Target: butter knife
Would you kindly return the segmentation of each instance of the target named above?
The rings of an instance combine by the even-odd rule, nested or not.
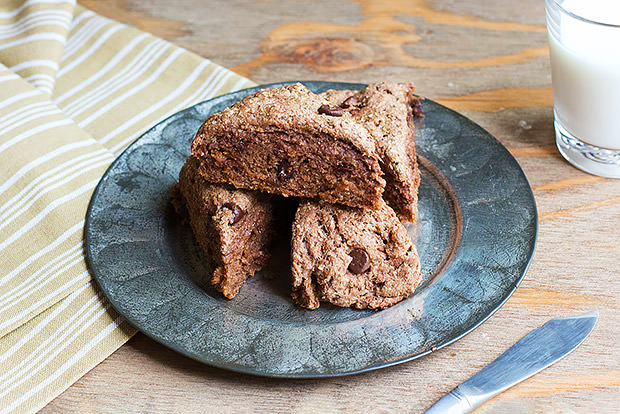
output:
[[[439,400],[428,410],[425,414],[453,414],[470,413],[484,403],[498,394],[537,373],[564,357],[582,343],[592,330],[598,318],[598,311],[593,311],[577,316],[553,319],[529,333],[483,369],[459,385]]]

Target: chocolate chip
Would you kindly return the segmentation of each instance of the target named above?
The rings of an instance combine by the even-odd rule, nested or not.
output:
[[[335,170],[342,174],[349,174],[353,171],[355,167],[349,163],[341,161],[338,161]]]
[[[358,109],[361,105],[361,103],[356,96],[352,95],[344,100],[339,106],[343,108],[358,107]]]
[[[412,105],[412,111],[414,116],[418,117],[422,117],[423,115],[421,101],[420,99],[414,99]]]
[[[232,225],[236,224],[238,222],[244,217],[245,213],[245,211],[235,203],[223,203],[222,207],[230,209],[233,213],[233,217],[230,223]]]
[[[324,104],[319,107],[318,112],[320,114],[325,114],[331,116],[336,116],[338,117],[343,115],[344,113],[343,109],[339,107],[333,107],[327,104]]]
[[[348,267],[349,271],[354,274],[358,274],[362,273],[366,271],[370,268],[370,258],[368,254],[364,249],[358,248],[354,248],[349,254],[352,259]]]
[[[280,161],[277,166],[277,177],[279,181],[284,182],[288,181],[288,179],[290,179],[292,175],[292,171],[290,170],[290,166],[289,162],[285,159],[281,161]]]

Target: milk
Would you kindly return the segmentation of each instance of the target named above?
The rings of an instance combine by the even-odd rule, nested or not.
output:
[[[605,26],[583,21],[562,12],[558,31],[549,29],[554,105],[556,120],[569,132],[582,141],[598,147],[620,151],[620,27]],[[566,0],[560,4],[566,10],[586,19],[602,23],[620,25],[620,0]]]

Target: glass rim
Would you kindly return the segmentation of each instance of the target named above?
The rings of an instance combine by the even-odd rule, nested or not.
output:
[[[580,20],[584,22],[602,26],[620,29],[620,24],[605,23],[594,20],[589,19],[574,13],[570,11],[563,7],[559,0],[546,0],[549,2],[553,3],[563,12],[576,19]]]

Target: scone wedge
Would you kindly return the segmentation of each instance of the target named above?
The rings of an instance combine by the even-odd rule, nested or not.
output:
[[[404,227],[388,204],[382,203],[379,210],[367,210],[336,206],[322,202],[302,201],[296,213],[292,234],[292,295],[295,302],[301,306],[310,309],[318,308],[321,301],[344,307],[379,309],[390,306],[408,297],[421,282],[420,262],[415,248]]]
[[[269,255],[267,250],[271,237],[272,205],[270,196],[259,192],[235,189],[226,185],[208,183],[198,172],[199,161],[190,156],[180,171],[179,182],[172,188],[172,204],[179,213],[188,215],[190,225],[197,240],[204,252],[205,257],[214,270],[211,282],[216,289],[229,299],[235,296],[246,279],[262,268],[267,262]]]
[[[253,189],[286,196],[321,199],[326,201],[355,207],[378,208],[385,185],[374,140],[369,135],[368,131],[348,112],[339,107],[333,106],[325,98],[313,93],[300,83],[281,87],[262,90],[209,117],[201,127],[191,146],[191,154],[200,160],[199,172],[210,182],[229,184],[238,188]]]
[[[361,91],[341,90],[330,90],[321,94],[334,105],[351,114],[352,118],[366,128],[375,143],[386,182],[386,186],[383,197],[402,221],[414,222],[417,214],[417,199],[420,180],[420,173],[417,162],[415,146],[414,116],[421,116],[420,99],[413,94],[415,87],[410,83],[397,83],[384,82],[369,85]]]

